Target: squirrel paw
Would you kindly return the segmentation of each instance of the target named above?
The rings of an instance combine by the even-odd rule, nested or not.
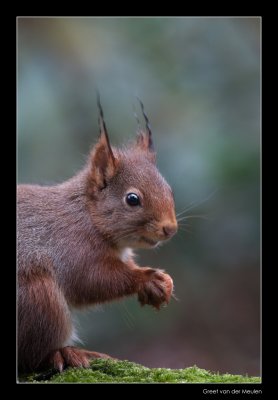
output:
[[[143,307],[146,304],[151,305],[158,310],[160,309],[161,305],[169,303],[172,293],[173,289],[173,281],[171,277],[167,274],[161,270],[156,269],[146,268],[145,273],[147,275],[149,275],[148,280],[144,283],[142,288],[138,291],[138,300]]]
[[[103,359],[112,358],[109,355],[101,353],[86,350],[70,346],[69,346],[56,350],[50,355],[49,359],[49,363],[53,368],[62,372],[65,367],[79,367],[88,368],[90,365],[89,360],[96,358],[105,358]]]

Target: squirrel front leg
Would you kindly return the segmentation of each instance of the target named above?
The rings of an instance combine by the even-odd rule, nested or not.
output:
[[[91,303],[109,301],[131,295],[138,294],[138,299],[142,306],[146,304],[151,305],[157,309],[161,308],[161,305],[169,303],[173,289],[173,282],[171,277],[162,270],[145,267],[138,267],[131,258],[125,263],[119,259],[107,258],[102,261],[101,268],[96,269],[91,279],[87,279],[86,284],[82,291],[82,299],[87,291]]]

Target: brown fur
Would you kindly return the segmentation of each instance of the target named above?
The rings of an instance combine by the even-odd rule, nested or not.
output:
[[[65,182],[56,186],[18,185],[18,357],[20,370],[32,370],[51,365],[60,370],[67,365],[88,367],[88,360],[93,357],[109,357],[103,354],[87,351],[68,346],[72,331],[70,308],[86,306],[110,301],[138,293],[138,299],[141,305],[149,304],[159,309],[161,305],[169,302],[173,287],[172,278],[162,271],[146,267],[142,269],[136,265],[129,249],[152,247],[158,242],[169,238],[176,232],[177,226],[172,193],[170,188],[155,166],[155,154],[148,146],[148,134],[141,132],[136,143],[131,147],[124,149],[111,149],[108,138],[102,131],[99,140],[92,150],[86,165],[76,176]],[[125,201],[125,195],[130,192],[140,195],[141,205],[137,207],[131,207]]]

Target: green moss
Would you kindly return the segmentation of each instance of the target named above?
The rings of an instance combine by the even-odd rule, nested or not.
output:
[[[67,383],[71,382],[80,383],[121,382],[125,382],[130,383],[135,382],[150,383],[154,382],[177,383],[203,382],[224,383],[242,383],[246,382],[261,383],[260,377],[252,377],[236,375],[213,373],[195,366],[184,369],[149,368],[127,361],[104,360],[99,359],[91,362],[91,366],[89,369],[77,368],[69,368],[60,374],[58,373],[53,375],[49,374],[36,374],[21,376],[20,381],[38,383]],[[47,375],[51,376],[49,380]]]

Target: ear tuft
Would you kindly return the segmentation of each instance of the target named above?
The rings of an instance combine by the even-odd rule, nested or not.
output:
[[[107,181],[112,178],[115,174],[117,169],[118,164],[118,160],[114,156],[110,143],[106,126],[104,119],[103,111],[100,100],[100,95],[97,90],[97,104],[99,112],[99,126],[100,132],[99,139],[97,143],[92,150],[90,157],[90,190],[93,192],[104,189],[107,185]]]
[[[145,112],[144,106],[142,101],[137,97],[137,99],[139,102],[143,116],[145,120],[146,129],[144,132],[140,127],[140,123],[137,115],[135,109],[134,110],[134,114],[137,121],[138,127],[139,127],[137,137],[137,145],[140,149],[148,152],[155,161],[155,154],[152,136],[152,133],[150,125],[149,120]]]

